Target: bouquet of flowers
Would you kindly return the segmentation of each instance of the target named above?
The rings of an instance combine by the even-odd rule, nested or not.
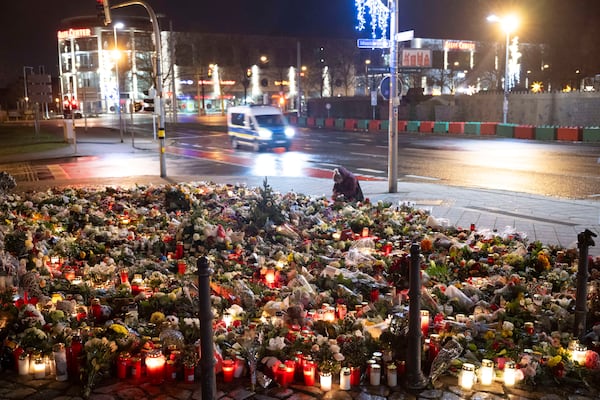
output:
[[[98,377],[109,370],[111,364],[117,349],[117,345],[114,341],[110,341],[105,337],[100,338],[92,338],[85,342],[84,346],[85,362],[85,366],[84,371],[85,375],[83,393],[84,399],[89,397]]]

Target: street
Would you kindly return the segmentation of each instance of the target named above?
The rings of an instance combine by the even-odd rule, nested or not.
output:
[[[445,185],[509,191],[572,199],[600,199],[600,144],[561,142],[546,142],[490,137],[456,136],[410,133],[399,133],[398,177],[400,181],[439,183]],[[364,180],[388,180],[388,133],[350,132],[300,128],[289,152],[279,149],[257,153],[248,148],[232,150],[227,137],[224,117],[219,115],[204,117],[200,122],[196,116],[179,115],[177,123],[167,123],[166,143],[168,175],[209,175],[301,177],[329,178],[334,168],[342,164]],[[71,178],[128,176],[156,171],[158,145],[147,145],[145,152],[133,151],[139,138],[153,139],[152,115],[140,114],[133,119],[125,118],[124,141],[132,144],[132,153],[106,153],[103,157],[62,159],[51,162],[51,173]],[[76,121],[78,131],[83,132],[84,127],[111,126],[118,130],[118,122],[113,115]],[[20,165],[28,170],[27,174],[17,172],[16,179],[44,168]],[[50,124],[62,124],[62,121],[45,121]],[[44,179],[42,173],[35,179]]]

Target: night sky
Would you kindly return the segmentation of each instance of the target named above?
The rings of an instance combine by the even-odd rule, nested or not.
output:
[[[174,30],[194,30],[206,32],[352,38],[369,37],[370,31],[357,32],[355,28],[357,21],[353,0],[146,0],[156,13],[164,15],[172,21]],[[497,40],[499,34],[484,18],[491,13],[501,14],[510,9],[519,8],[522,15],[522,25],[518,31],[522,42],[551,41],[553,37],[572,34],[573,38],[589,29],[594,29],[600,19],[600,0],[399,0],[400,31],[414,29],[416,37],[480,40]],[[0,14],[0,22],[5,32],[3,43],[0,48],[0,88],[22,74],[23,66],[37,67],[43,65],[48,73],[57,74],[57,49],[56,32],[61,19],[81,15],[95,15],[96,0],[3,0],[3,10]],[[114,20],[125,13],[143,16],[147,15],[143,7],[136,5],[112,11]],[[111,6],[124,1],[111,0]]]

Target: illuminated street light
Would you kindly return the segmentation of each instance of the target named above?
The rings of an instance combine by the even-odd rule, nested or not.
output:
[[[509,72],[508,68],[509,58],[509,54],[510,34],[515,31],[518,25],[518,20],[516,16],[512,15],[508,15],[502,18],[495,15],[491,15],[487,17],[488,22],[499,23],[503,32],[505,33],[506,37],[505,66],[504,83],[503,112],[503,123],[507,123],[508,107],[508,95],[509,89],[508,85],[509,79]]]
[[[114,40],[114,56],[115,66],[116,86],[116,90],[117,104],[116,111],[118,115],[119,121],[119,128],[121,143],[123,143],[123,127],[121,111],[120,98],[120,93],[119,72],[118,67],[120,55],[118,48],[117,37],[117,29],[121,29],[125,26],[121,22],[113,24]]]

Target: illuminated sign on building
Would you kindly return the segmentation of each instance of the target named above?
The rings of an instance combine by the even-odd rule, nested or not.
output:
[[[447,50],[471,51],[475,51],[476,50],[476,46],[475,42],[469,41],[447,40],[445,41],[444,42],[444,49]]]
[[[71,29],[63,31],[58,31],[57,34],[58,39],[61,40],[74,38],[87,37],[91,36],[91,29],[89,28],[82,28],[78,29]]]
[[[432,66],[431,55],[431,50],[425,49],[403,49],[401,57],[401,67],[420,67],[427,68]]]

